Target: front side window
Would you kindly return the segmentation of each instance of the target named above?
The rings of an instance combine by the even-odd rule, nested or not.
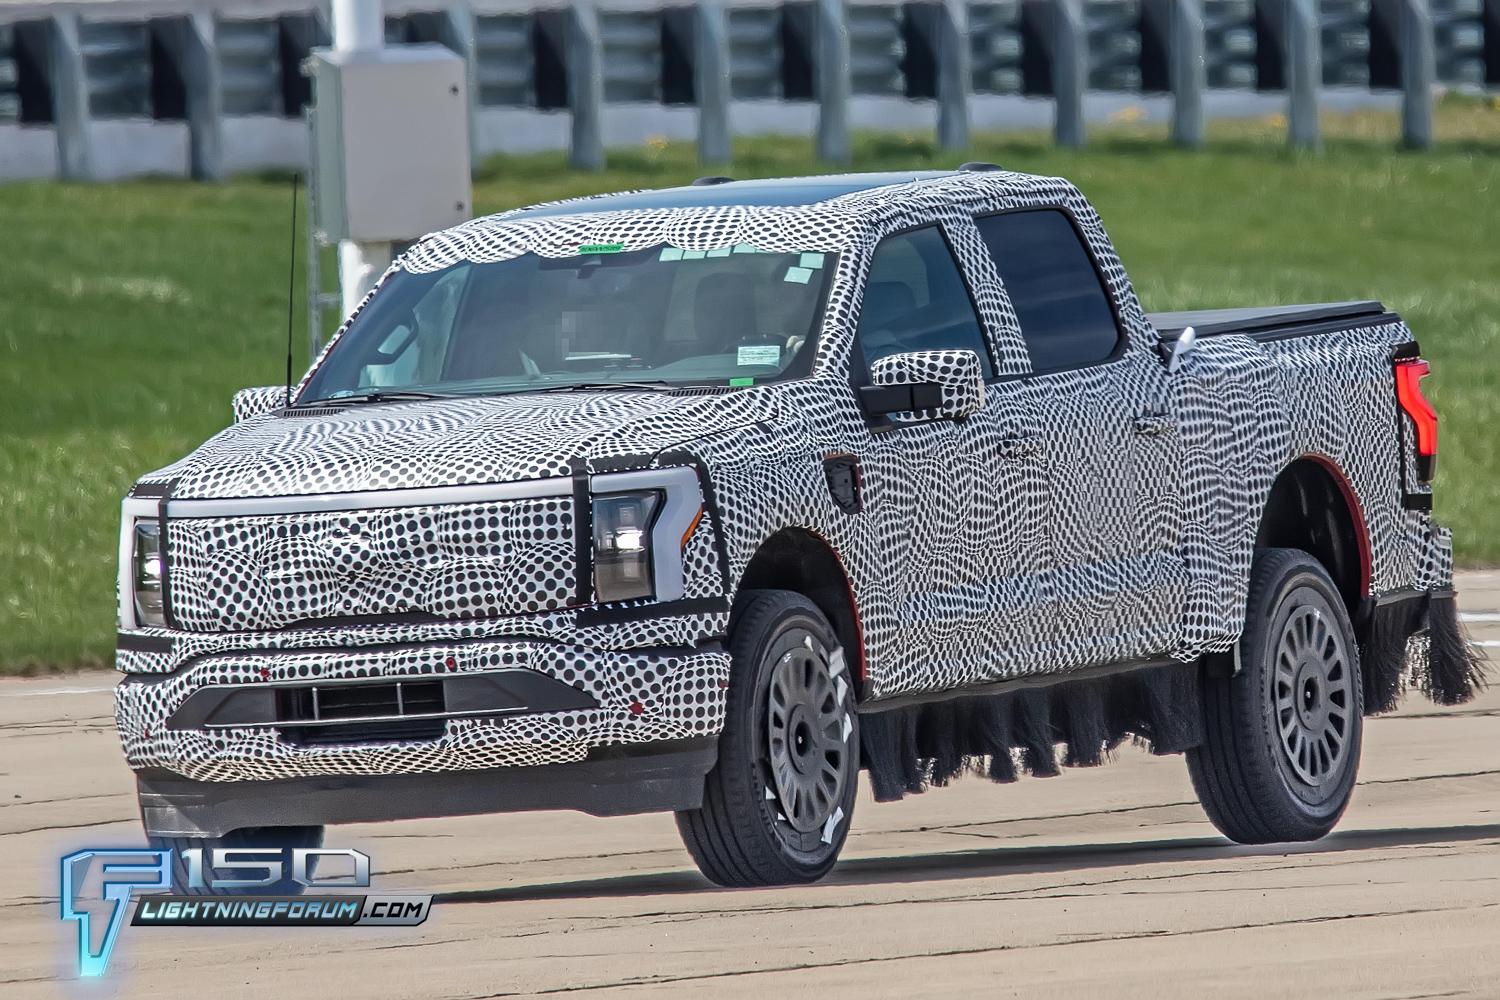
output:
[[[833,253],[764,253],[748,245],[701,252],[665,246],[627,253],[606,245],[586,247],[576,256],[545,258],[532,254],[493,263],[460,262],[433,273],[395,272],[342,336],[312,378],[299,401],[340,398],[379,390],[468,395],[525,391],[573,385],[645,382],[672,385],[740,385],[805,375],[809,371],[824,292],[835,263]]]
[[[857,335],[867,363],[901,352],[965,349],[978,354],[986,379],[993,377],[993,367],[974,305],[948,244],[937,227],[930,226],[886,238],[873,253],[860,310]]]
[[[1061,211],[1047,209],[1005,213],[975,220],[1017,315],[1034,371],[1042,372],[1102,362],[1113,354],[1121,338],[1110,302],[1093,261],[1071,221]]]

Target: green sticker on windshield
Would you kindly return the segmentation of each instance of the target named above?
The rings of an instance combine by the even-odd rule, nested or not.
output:
[[[733,377],[728,380],[729,387],[744,387],[753,386],[754,382],[754,377]]]
[[[806,284],[810,281],[813,272],[807,268],[797,266],[793,266],[788,268],[784,278],[786,282]]]
[[[596,244],[585,244],[580,246],[578,250],[578,254],[594,254],[617,253],[624,251],[624,245],[621,243],[600,243]]]
[[[819,269],[823,267],[824,261],[824,254],[820,253],[807,253],[805,252],[800,254],[800,266],[807,269]]]

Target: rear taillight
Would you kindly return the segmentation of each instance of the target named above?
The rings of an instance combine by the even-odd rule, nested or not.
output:
[[[1420,358],[1398,359],[1394,365],[1397,400],[1402,410],[1412,422],[1416,437],[1417,472],[1420,480],[1429,481],[1433,478],[1437,449],[1438,416],[1423,394],[1420,386],[1421,380],[1430,373],[1430,363]]]

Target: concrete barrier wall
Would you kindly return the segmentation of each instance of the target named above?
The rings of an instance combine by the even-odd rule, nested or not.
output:
[[[1088,126],[1128,107],[1170,124],[1175,142],[1200,144],[1205,117],[1285,112],[1292,145],[1317,147],[1319,108],[1377,105],[1401,108],[1404,142],[1418,148],[1430,143],[1433,94],[1440,85],[1480,91],[1500,87],[1500,0],[924,0],[907,4],[882,0],[711,0],[673,5],[647,0],[471,0],[386,0],[387,41],[442,43],[468,59],[475,158],[501,151],[569,150],[574,166],[597,167],[609,146],[638,144],[651,138],[697,141],[705,163],[727,159],[730,136],[766,133],[813,135],[825,160],[847,161],[849,128],[934,129],[943,147],[961,148],[971,130],[1049,126],[1063,145],[1086,143]],[[212,179],[246,171],[304,166],[308,152],[303,113],[312,93],[300,67],[312,47],[329,43],[325,7],[314,0],[103,0],[96,2],[0,4],[0,179],[62,177],[88,180],[157,173]]]

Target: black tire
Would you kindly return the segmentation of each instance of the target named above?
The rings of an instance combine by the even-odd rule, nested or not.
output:
[[[729,635],[732,666],[725,727],[720,737],[718,763],[706,777],[702,808],[677,812],[677,829],[702,874],[719,885],[737,887],[809,883],[830,871],[844,843],[852,817],[859,765],[859,737],[852,678],[843,663],[834,631],[820,611],[807,599],[791,591],[746,591],[736,602]]]
[[[173,892],[188,895],[221,896],[250,895],[302,895],[306,888],[292,879],[283,858],[283,878],[275,884],[249,889],[197,888],[190,885],[187,860],[182,852],[194,848],[203,849],[202,861],[206,873],[211,862],[209,852],[216,848],[314,848],[323,846],[324,828],[320,826],[305,827],[263,827],[238,829],[216,838],[150,837],[150,846],[155,849],[169,849],[173,850],[172,867]],[[309,864],[309,876],[315,867],[315,861]]]
[[[1206,742],[1186,755],[1192,783],[1210,820],[1228,839],[1247,844],[1317,840],[1329,832],[1346,809],[1355,785],[1362,743],[1363,691],[1357,645],[1343,600],[1323,566],[1303,550],[1260,549],[1255,555],[1249,586],[1246,626],[1239,645],[1241,668],[1236,676],[1204,676],[1202,691]]]

